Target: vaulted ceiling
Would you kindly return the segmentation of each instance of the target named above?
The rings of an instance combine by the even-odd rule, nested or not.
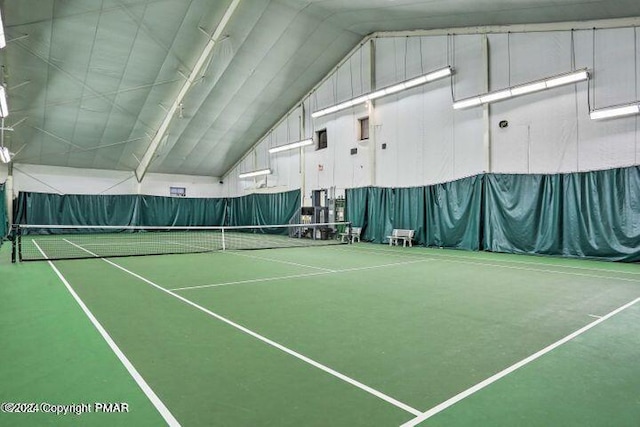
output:
[[[8,46],[0,53],[4,83],[8,92],[10,114],[5,120],[5,142],[18,163],[135,171],[209,40],[221,22],[232,0],[5,0],[1,6]],[[153,172],[221,176],[310,89],[368,33],[377,31],[427,29],[616,18],[640,16],[640,1],[634,0],[241,0],[177,111],[172,116],[165,137],[161,139],[148,170]]]

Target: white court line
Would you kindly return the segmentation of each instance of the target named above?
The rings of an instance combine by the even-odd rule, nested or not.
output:
[[[228,319],[189,300],[169,290],[165,289],[151,281],[107,259],[98,256],[68,240],[64,239],[67,242],[81,249],[95,257],[131,275],[165,293],[221,321],[234,328],[290,355],[330,374],[395,406],[417,416],[422,412],[362,383],[343,374],[291,349]]]
[[[199,285],[184,287],[169,289],[172,291],[179,291],[199,289],[216,287],[233,285],[250,283],[254,283],[288,279],[330,274],[330,272],[317,272],[315,273],[309,273],[277,277],[265,278],[251,279],[239,281],[227,282],[212,284]]]
[[[348,269],[310,273],[306,273],[294,275],[265,278],[251,279],[239,281],[227,282],[212,284],[199,285],[184,287],[169,289],[172,291],[178,291],[198,289],[208,288],[232,285],[251,283],[257,283],[270,281],[283,280],[295,278],[301,278],[313,276],[324,275],[357,271],[398,266],[410,264],[421,263],[426,261],[430,261],[433,259],[420,260],[394,263],[372,266],[350,268]]]
[[[406,254],[407,258],[423,257],[435,255],[435,259],[446,262],[454,262],[474,265],[529,271],[549,273],[554,273],[577,276],[603,279],[624,281],[634,283],[640,283],[640,279],[627,278],[623,277],[616,277],[568,271],[535,268],[521,267],[517,266],[491,263],[479,261],[467,261],[474,258],[435,254]],[[382,252],[390,252],[398,254],[398,251],[378,249],[353,249],[369,253]],[[552,264],[540,264],[521,262],[516,261],[516,263],[522,263],[530,265],[538,265],[555,266]],[[601,270],[594,270],[612,273],[618,273],[617,271]],[[592,270],[594,269],[586,269],[578,267],[572,267],[585,270]],[[503,261],[506,263],[515,263],[512,261]],[[566,268],[563,266],[556,266],[559,268]]]
[[[307,265],[293,262],[275,259],[245,254],[243,254],[236,252],[228,251],[224,252],[233,255],[241,256],[250,258],[264,260],[279,263],[298,266],[300,267],[316,269],[321,270],[332,273],[336,272],[336,270],[320,267]]]
[[[486,387],[520,368],[532,362],[560,346],[575,338],[617,314],[639,302],[640,298],[636,299],[614,310],[580,329],[537,352],[466,390],[430,409],[414,419],[401,425],[401,427],[412,427],[439,413],[444,410]]]
[[[80,298],[63,275],[34,240],[33,243],[45,258],[50,266],[65,286],[69,292],[95,327],[129,373],[169,426],[180,427],[179,423],[164,404],[121,350],[107,332]]]

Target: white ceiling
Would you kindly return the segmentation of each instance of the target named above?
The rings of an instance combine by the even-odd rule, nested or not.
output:
[[[5,141],[19,163],[122,170],[135,170],[199,56],[232,1],[192,0],[3,0],[2,11],[9,46],[0,53],[4,82],[8,90],[10,114],[4,125],[15,129],[5,133]],[[182,111],[175,115],[150,167],[152,172],[221,176],[367,34],[377,31],[428,29],[633,17],[640,16],[640,0],[241,0],[200,77],[184,99]]]

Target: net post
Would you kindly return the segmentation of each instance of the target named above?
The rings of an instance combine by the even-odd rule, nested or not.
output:
[[[18,225],[14,225],[13,249],[12,262],[18,261],[18,259],[21,263],[23,259],[22,254],[22,230]]]
[[[12,245],[11,252],[11,261],[12,263],[16,263],[16,239],[15,226],[12,226],[9,235],[9,239],[11,242],[11,247]]]
[[[222,232],[222,250],[225,251],[226,249],[225,234],[225,230],[223,226],[221,230]]]

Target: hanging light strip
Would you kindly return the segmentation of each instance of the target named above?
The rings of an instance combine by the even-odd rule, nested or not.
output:
[[[259,170],[248,172],[241,173],[237,176],[240,178],[248,178],[257,176],[268,175],[272,173],[271,169],[261,169],[263,170]]]
[[[306,139],[304,140],[287,144],[279,146],[273,147],[268,150],[271,154],[280,152],[311,145],[313,144],[313,140],[311,139]]]
[[[324,109],[316,111],[311,114],[312,118],[317,118],[326,115],[354,106],[364,103],[368,101],[392,94],[450,76],[453,74],[453,68],[449,66],[415,78],[411,79],[358,97]]]
[[[6,40],[5,36],[4,27],[1,14],[0,15],[0,49],[6,47]]]
[[[8,108],[7,102],[6,91],[4,86],[0,84],[0,117],[7,117],[9,113]]]
[[[597,109],[590,112],[590,118],[593,120],[604,119],[632,115],[636,114],[640,114],[640,104],[635,103],[626,105]]]
[[[8,149],[7,147],[0,147],[0,161],[3,163],[9,163],[11,160],[11,154]]]
[[[463,109],[493,102],[522,95],[541,91],[556,87],[578,82],[588,80],[589,76],[587,69],[584,69],[550,77],[540,80],[521,85],[495,91],[454,102],[453,109]]]

